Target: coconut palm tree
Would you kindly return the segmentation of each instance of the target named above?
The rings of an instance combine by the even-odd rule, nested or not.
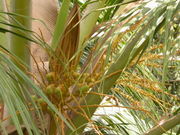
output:
[[[10,1],[6,0],[0,0],[0,76],[1,120],[0,124],[1,134],[7,134],[64,135],[96,134],[100,135],[109,134],[135,134],[158,135],[165,133],[170,134],[178,134],[179,130],[177,125],[180,123],[178,86],[179,80],[179,56],[179,12],[180,0],[174,0],[134,1],[126,0],[102,0],[98,1],[94,0],[66,0],[62,1],[50,0],[31,0],[14,0]],[[113,113],[109,110],[115,109],[116,113]]]

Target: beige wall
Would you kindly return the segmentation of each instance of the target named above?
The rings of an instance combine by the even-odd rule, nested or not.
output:
[[[35,18],[42,20],[47,26],[50,30],[51,31],[50,33],[48,30],[41,22],[37,21],[33,21],[32,24],[32,30],[41,35],[40,32],[41,31],[43,35],[44,40],[47,42],[49,42],[51,39],[51,32],[52,32],[53,32],[57,15],[57,4],[56,0],[32,0],[32,17]],[[40,57],[44,60],[47,60],[47,56],[46,56],[44,51],[39,47],[38,46],[33,44],[31,49],[33,54],[36,58],[38,62],[40,61],[39,57]]]

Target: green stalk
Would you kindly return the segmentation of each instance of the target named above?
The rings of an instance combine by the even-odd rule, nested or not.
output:
[[[179,125],[180,123],[180,113],[175,116],[169,119],[164,121],[161,125],[158,125],[151,129],[146,133],[143,135],[160,135],[164,133],[170,129],[171,129],[177,125]]]
[[[53,50],[55,51],[57,47],[63,33],[64,32],[67,21],[69,10],[71,2],[70,0],[63,0],[63,2],[57,18],[55,29],[51,45]]]
[[[28,66],[28,70],[30,70],[30,42],[26,39],[19,36],[17,35],[21,35],[25,37],[29,37],[31,36],[30,33],[26,32],[26,34],[23,30],[20,30],[15,27],[9,27],[10,31],[11,31],[15,34],[8,34],[8,36],[10,40],[10,52],[18,58],[16,59],[14,59],[12,58],[13,63],[20,69],[25,72],[26,71],[19,62],[19,61],[25,65],[27,68]],[[21,16],[27,16],[27,17],[31,15],[31,0],[11,0],[10,3],[11,12],[18,15],[14,16],[12,16],[13,18],[9,20],[11,25],[13,26],[17,26],[21,28],[32,29],[31,28],[31,21],[28,19]],[[17,73],[16,76],[21,84],[24,84],[24,81]],[[14,81],[15,86],[19,89],[20,89],[18,83]],[[21,117],[19,117],[21,123],[23,121]],[[8,112],[9,110],[11,108],[8,108]],[[19,134],[19,131],[18,132]]]
[[[16,35],[10,35],[10,48],[11,52],[15,55],[23,62],[30,67],[30,51],[29,53],[30,46],[27,45],[29,45],[29,41],[26,40],[28,39],[24,39],[20,37],[19,37]],[[30,16],[31,10],[31,0],[11,0],[11,4],[12,12],[16,14],[27,16]],[[31,27],[31,22],[30,20],[19,16],[15,16],[14,19],[16,19],[21,26],[22,27],[26,27],[24,28],[30,29]],[[21,31],[17,30],[16,28],[12,28],[12,31],[21,35],[26,35],[24,36],[30,37],[31,35],[27,33],[26,34]],[[14,21],[12,21],[12,24],[16,26],[17,26],[17,23]],[[18,67],[22,69],[19,64],[15,62],[15,63]]]

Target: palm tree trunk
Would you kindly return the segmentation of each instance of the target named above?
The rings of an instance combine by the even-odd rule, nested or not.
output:
[[[0,33],[0,41],[1,45],[7,49],[9,48],[8,44],[7,43],[7,34],[4,33]],[[2,11],[7,12],[6,7],[5,1],[4,0],[0,0],[0,11]],[[8,17],[4,14],[1,14],[0,12],[0,21],[4,21],[4,16],[5,18]],[[0,27],[4,28],[8,26],[5,26],[1,24],[0,23]]]
[[[16,17],[15,15],[13,20],[11,20],[13,25],[18,26],[22,26],[23,28],[30,29],[31,27],[31,21],[28,19],[24,17],[21,17],[24,16],[30,16],[31,12],[31,0],[11,0],[11,5],[12,11],[13,13],[18,14]],[[11,35],[10,38],[10,48],[11,52],[17,56],[20,60],[30,67],[30,50],[29,41],[26,40],[28,39],[24,39],[15,35]],[[14,32],[24,36],[28,37],[32,36],[28,33],[29,32],[25,33],[21,31],[16,28],[14,28],[10,29]],[[18,63],[14,61],[18,67],[20,67],[22,69]],[[22,16],[20,16],[18,15],[22,15]]]

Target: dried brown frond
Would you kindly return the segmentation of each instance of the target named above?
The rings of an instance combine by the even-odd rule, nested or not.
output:
[[[56,81],[59,83],[68,82],[68,83],[69,84],[65,84],[68,88],[70,82],[67,81],[69,80],[64,80],[65,79],[71,78],[70,73],[73,69],[75,69],[79,61],[79,56],[74,57],[75,53],[77,52],[79,40],[79,30],[80,28],[79,23],[80,17],[79,8],[77,4],[76,3],[70,12],[67,23],[67,25],[60,41],[59,45],[56,50],[54,56],[51,57],[50,62],[50,70],[51,72],[55,72],[57,76],[56,77]],[[70,80],[72,79],[68,79]]]

